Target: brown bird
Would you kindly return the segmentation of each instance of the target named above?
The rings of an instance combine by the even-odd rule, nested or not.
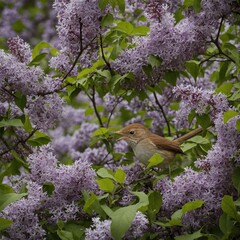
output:
[[[147,128],[141,124],[137,123],[133,123],[116,132],[118,134],[123,136],[118,140],[125,140],[130,146],[132,148],[135,155],[139,161],[147,165],[150,158],[156,153],[160,154],[164,159],[164,165],[172,161],[176,154],[184,154],[180,147],[183,142],[202,132],[202,128],[198,128],[174,140],[170,140],[160,136],[153,133]]]

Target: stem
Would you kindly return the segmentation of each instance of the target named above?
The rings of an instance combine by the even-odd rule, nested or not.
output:
[[[171,131],[169,123],[163,108],[159,101],[158,100],[156,93],[157,92],[153,92],[156,104],[157,104],[160,109],[165,121],[167,125],[168,131],[168,135],[171,136]]]
[[[96,90],[95,91],[95,86],[94,84],[92,90],[93,94],[92,92],[92,98],[89,94],[88,96],[91,101],[93,105],[94,111],[96,115],[98,120],[101,127],[104,127],[104,125],[102,121],[101,117],[97,109],[95,98],[95,94]]]
[[[112,73],[112,70],[110,65],[108,61],[106,60],[105,55],[103,49],[103,44],[102,37],[101,33],[99,34],[100,38],[100,46],[102,57],[105,63],[106,64],[108,69],[109,69],[110,73]]]
[[[220,54],[224,56],[234,63],[236,63],[234,59],[233,59],[225,53],[223,52],[219,44],[219,40],[221,28],[224,20],[224,17],[222,17],[220,23],[218,30],[217,35],[215,39],[214,40],[212,36],[211,39],[211,41],[214,43],[218,50],[218,54]]]
[[[9,149],[4,151],[0,153],[0,156],[2,156],[7,153],[11,151],[12,150],[13,150],[20,144],[25,144],[30,137],[34,135],[33,134],[38,130],[36,129],[35,129],[23,140],[19,140],[15,143],[13,147],[9,148]]]

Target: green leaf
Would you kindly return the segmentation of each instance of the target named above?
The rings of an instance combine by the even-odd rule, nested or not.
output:
[[[148,60],[149,64],[154,68],[155,67],[159,67],[161,65],[162,61],[158,56],[150,55],[149,54]]]
[[[204,129],[206,129],[211,126],[211,120],[208,114],[203,114],[201,115],[196,115],[197,121],[198,124]]]
[[[183,5],[184,6],[188,8],[189,7],[193,6],[194,0],[184,0]]]
[[[196,79],[198,75],[200,70],[199,63],[200,62],[193,60],[191,60],[187,62],[186,61],[185,66],[188,71],[192,76],[195,80],[196,80]]]
[[[180,22],[183,18],[184,20],[183,10],[181,9],[177,9],[174,14],[174,16],[176,23]]]
[[[173,86],[175,86],[178,78],[179,76],[179,72],[177,71],[167,71],[164,76],[163,78],[169,83]]]
[[[65,222],[64,229],[67,231],[72,233],[73,235],[74,240],[78,240],[83,239],[82,236],[84,235],[85,231],[85,227],[82,226],[78,224],[70,222],[67,222],[66,224]]]
[[[112,24],[114,20],[113,15],[110,13],[108,13],[102,18],[101,23],[102,27],[108,26]]]
[[[224,123],[225,124],[231,119],[236,116],[238,116],[239,113],[235,111],[231,110],[230,110],[226,112],[225,112],[223,117]]]
[[[63,240],[74,240],[73,234],[70,232],[62,230],[57,230],[57,233],[60,239]]]
[[[147,168],[152,168],[150,167],[156,166],[163,162],[164,160],[164,158],[157,153],[156,153],[148,160],[149,164],[148,163]]]
[[[116,180],[114,176],[114,173],[110,170],[105,168],[101,168],[97,171],[97,175],[103,178],[109,178],[115,180]]]
[[[224,213],[220,216],[219,221],[219,227],[222,232],[224,235],[225,239],[229,239],[228,238],[231,233],[234,226],[234,224],[230,218],[230,216],[225,213]]]
[[[26,96],[20,93],[16,93],[14,99],[15,102],[18,107],[23,111],[26,105],[27,101],[27,100]]]
[[[116,4],[119,8],[122,13],[126,12],[125,11],[125,1],[123,0],[115,0],[116,2]]]
[[[206,235],[202,233],[201,234],[201,230],[199,230],[195,232],[194,233],[180,236],[177,236],[173,239],[178,240],[193,240],[201,238],[199,237],[203,237]]]
[[[4,230],[9,227],[10,227],[13,222],[13,221],[8,219],[2,218],[0,218],[0,231]]]
[[[193,6],[195,13],[199,13],[201,10],[201,0],[194,0],[193,5]]]
[[[133,205],[121,208],[120,208],[114,212],[112,216],[111,231],[112,235],[115,240],[119,240],[123,239],[124,236],[127,231],[131,225],[133,221],[137,211],[137,209],[136,205]]]
[[[119,31],[127,34],[130,35],[132,34],[134,28],[132,24],[128,22],[122,22],[124,21],[120,22],[119,22],[115,28],[115,29]]]
[[[233,201],[233,197],[228,195],[226,195],[222,198],[221,207],[224,213],[228,214],[232,218],[237,220],[238,218],[238,216],[236,208]]]
[[[0,195],[3,194],[10,193],[14,193],[14,191],[11,187],[6,184],[0,184]]]
[[[240,60],[239,52],[238,48],[229,42],[225,43],[223,46],[223,50],[227,52],[227,54],[229,54],[232,59],[233,57],[233,60],[237,63],[235,64],[239,65],[239,58]]]
[[[51,45],[47,42],[41,42],[37,44],[34,48],[32,52],[32,59],[34,59],[39,55],[41,50],[45,48],[51,48]]]
[[[185,204],[182,208],[182,210],[184,214],[188,212],[199,208],[202,207],[203,203],[204,205],[204,201],[202,200],[195,200],[190,202],[189,202]]]
[[[34,58],[33,59],[29,64],[31,66],[38,66],[41,61],[49,54],[47,53],[42,53],[38,55]]]
[[[189,139],[188,142],[191,142],[199,144],[208,144],[209,142],[209,140],[201,136],[197,135],[198,136],[195,136]]]
[[[233,85],[232,83],[224,83],[214,91],[217,93],[222,93],[228,96],[229,94],[230,96]]]
[[[240,99],[240,89],[236,91],[228,98],[230,101],[235,101]]]
[[[98,129],[94,132],[93,132],[92,136],[100,136],[104,135],[110,131],[106,128],[102,127]]]
[[[162,203],[162,197],[160,193],[156,191],[151,191],[150,193],[149,191],[148,197],[149,201],[148,210],[148,215],[151,221],[154,221],[157,213],[158,213],[161,207]]]
[[[198,145],[196,143],[186,142],[185,142],[181,144],[181,148],[184,153],[192,149]]]
[[[18,162],[25,167],[27,167],[27,166],[26,162],[21,158],[23,157],[20,157],[18,153],[14,150],[12,150],[10,151],[12,155],[16,160]]]
[[[147,194],[146,194],[143,192],[130,192],[139,198],[139,201],[136,205],[136,206],[138,209],[144,207],[148,206],[149,202]]]
[[[40,132],[41,131],[37,131],[27,140],[27,144],[28,143],[32,146],[39,146],[47,144],[51,141],[50,137],[44,133]]]
[[[136,26],[131,33],[132,36],[146,36],[149,32],[150,31],[149,27],[143,26]]]
[[[23,197],[27,195],[27,193],[18,194],[16,193],[5,193],[7,194],[2,194],[0,200],[0,211],[1,211],[8,205],[19,200]]]
[[[33,128],[30,121],[29,115],[25,115],[25,117],[24,126],[23,126],[25,131],[29,133],[31,133],[33,130]]]
[[[240,194],[240,167],[235,167],[237,168],[234,168],[232,177],[232,181],[234,186],[238,192],[239,196]]]
[[[15,127],[22,127],[23,125],[22,121],[19,119],[12,119],[8,120],[4,120],[0,121],[0,128],[2,127],[6,127],[10,126]]]
[[[126,173],[121,169],[117,169],[115,174],[115,178],[117,182],[121,184],[124,183],[126,177]]]
[[[48,196],[51,196],[53,193],[55,189],[55,187],[53,183],[51,182],[45,182],[42,187],[43,188],[43,192],[46,192]]]
[[[109,193],[113,192],[115,186],[114,185],[113,181],[111,179],[107,178],[103,179],[101,179],[97,180],[98,185],[100,189],[106,192],[111,192]]]
[[[236,128],[239,132],[240,130],[240,119],[237,119],[236,124]]]
[[[98,3],[99,6],[101,10],[105,10],[104,9],[108,3],[108,0],[99,0]]]

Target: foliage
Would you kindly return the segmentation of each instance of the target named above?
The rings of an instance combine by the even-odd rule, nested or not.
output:
[[[0,172],[0,239],[59,239],[63,240],[98,239],[236,239],[240,237],[240,167],[240,87],[239,20],[240,4],[237,0],[211,1],[204,0],[164,1],[101,0],[81,1],[76,0],[30,1],[2,0],[0,4],[1,21],[0,26]],[[188,140],[181,145],[184,155],[178,155],[168,168],[156,168],[164,159],[156,153],[151,157],[147,166],[141,165],[125,142],[117,140],[116,130],[132,122],[142,123],[157,134],[173,139],[199,126],[203,128],[203,133]]]

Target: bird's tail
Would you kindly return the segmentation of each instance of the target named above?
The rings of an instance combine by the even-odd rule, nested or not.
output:
[[[195,129],[188,133],[178,138],[173,140],[173,141],[178,143],[179,145],[183,143],[185,141],[189,139],[202,132],[203,130],[202,128],[199,128]]]

